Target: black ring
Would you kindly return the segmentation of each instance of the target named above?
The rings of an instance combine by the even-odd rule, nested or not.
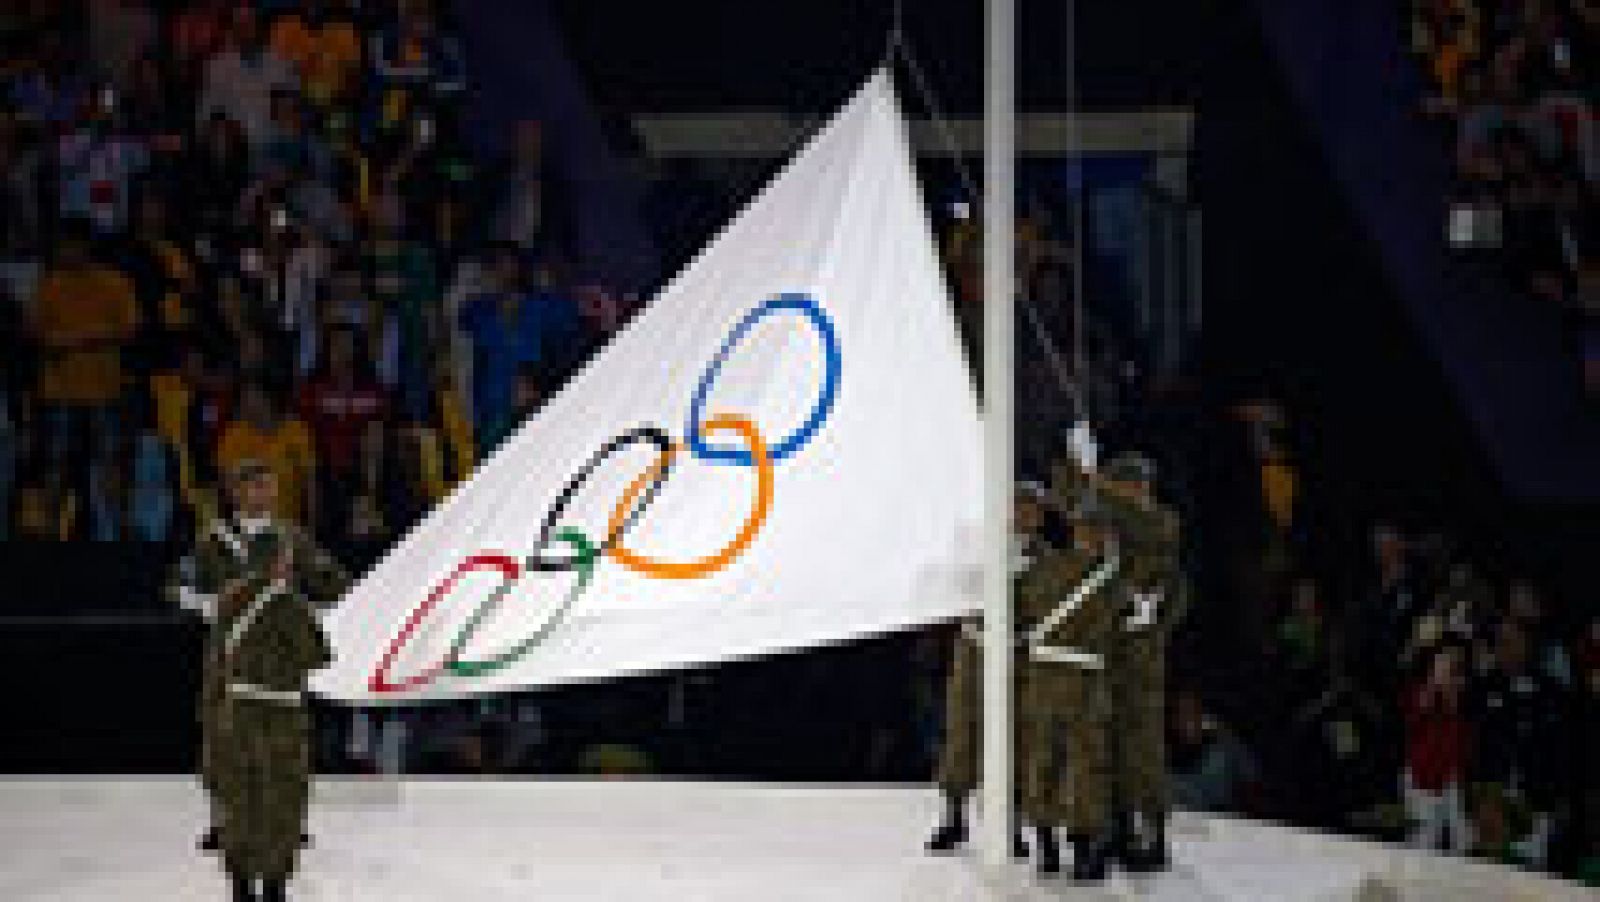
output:
[[[640,426],[612,438],[597,451],[577,472],[562,489],[543,521],[536,543],[525,562],[527,569],[543,572],[560,572],[573,569],[579,559],[575,557],[548,559],[542,556],[562,515],[578,490],[601,463],[626,446],[643,441],[655,445],[659,453],[656,476],[628,515],[595,551],[596,556],[603,554],[615,546],[624,532],[632,526],[657,495],[670,473],[673,463],[672,440],[664,430],[655,426]]]

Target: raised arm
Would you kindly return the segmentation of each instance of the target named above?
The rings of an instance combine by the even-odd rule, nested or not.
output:
[[[308,599],[319,608],[330,608],[338,603],[353,581],[348,571],[330,554],[321,548],[305,533],[297,532],[295,538],[295,566],[297,583]]]

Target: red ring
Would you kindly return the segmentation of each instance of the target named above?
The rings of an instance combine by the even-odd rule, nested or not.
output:
[[[516,580],[521,572],[517,561],[507,555],[496,553],[482,553],[466,558],[445,578],[411,614],[382,657],[369,682],[369,690],[376,693],[394,692],[421,686],[434,680],[445,668],[447,658],[442,658],[438,664],[422,672],[395,682],[390,682],[387,672],[396,656],[431,610],[462,577],[471,571],[487,567],[499,570],[506,583]]]

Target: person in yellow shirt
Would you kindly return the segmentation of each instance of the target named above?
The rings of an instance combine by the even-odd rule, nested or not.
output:
[[[109,448],[115,441],[116,407],[126,382],[123,355],[134,339],[139,321],[134,285],[126,275],[93,260],[86,223],[69,223],[64,227],[55,263],[40,280],[32,328],[41,353],[36,395],[50,425],[50,453],[62,459],[72,452],[71,437],[85,418],[91,422],[97,450]]]
[[[475,468],[477,451],[467,393],[463,389],[456,362],[450,354],[441,354],[434,367],[434,393],[437,421],[433,424],[442,440],[447,473],[443,489],[447,492],[470,475]]]
[[[225,427],[218,441],[216,464],[220,470],[227,471],[243,461],[254,459],[264,462],[276,474],[278,485],[276,516],[284,521],[306,526],[315,522],[316,457],[310,432],[301,420],[283,415],[278,405],[262,385],[248,383],[241,391],[235,419]]]
[[[300,74],[307,99],[317,106],[328,107],[352,88],[362,62],[363,44],[360,32],[348,10],[329,10],[327,0],[308,0],[299,11],[286,12],[276,19],[269,36],[269,45],[279,56],[294,63]]]

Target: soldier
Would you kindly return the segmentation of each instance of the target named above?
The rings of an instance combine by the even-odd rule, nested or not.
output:
[[[1111,697],[1105,671],[1118,623],[1118,608],[1107,588],[1123,563],[1099,510],[1083,503],[1085,475],[1073,462],[1056,466],[1051,495],[1059,508],[1072,511],[1073,542],[1061,550],[1048,553],[1019,595],[1019,613],[1029,625],[1019,707],[1030,714],[1020,725],[1026,747],[1046,749],[1020,777],[1026,813],[1035,823],[1064,827],[1073,846],[1073,880],[1096,883],[1106,877],[1110,829],[1110,760]]]
[[[219,841],[236,902],[281,902],[296,861],[308,801],[310,762],[309,726],[303,691],[308,673],[329,663],[331,655],[312,605],[336,602],[349,581],[342,569],[297,528],[272,519],[278,485],[270,468],[261,461],[240,461],[229,474],[236,515],[233,523],[217,518],[199,538],[193,557],[193,590],[215,598],[215,613],[208,639],[201,699],[203,730],[201,776],[212,798]],[[262,889],[258,898],[253,884],[259,877]]]
[[[1045,506],[1065,512],[1073,508],[1083,476],[1075,464],[1063,463],[1048,494],[1037,488],[1019,500],[1017,518],[1028,560],[1018,586],[1016,617],[1020,648],[1015,665],[1016,718],[1014,726],[1018,812],[1036,828],[1039,873],[1049,876],[1061,869],[1056,827],[1065,826],[1075,846],[1073,876],[1081,882],[1104,879],[1109,818],[1107,744],[1109,724],[1109,697],[1100,668],[1114,622],[1106,595],[1092,591],[1095,574],[1106,563],[1103,546],[1089,523],[1076,527],[1077,543],[1056,548],[1037,539]],[[977,784],[976,749],[979,729],[978,674],[981,658],[975,631],[959,637],[947,701],[946,742],[937,776],[947,801],[946,820],[928,844],[931,851],[948,851],[966,840],[965,802]],[[1019,857],[1028,853],[1019,832],[1015,841]],[[1062,607],[1076,594],[1070,610]]]
[[[1164,708],[1167,637],[1186,611],[1187,597],[1179,563],[1180,524],[1174,512],[1158,503],[1153,493],[1154,468],[1145,458],[1129,455],[1114,460],[1107,470],[1105,503],[1126,567],[1112,588],[1125,613],[1122,629],[1116,632],[1108,663],[1113,711],[1113,792],[1117,809],[1113,852],[1132,873],[1165,870],[1169,861],[1164,825],[1168,806],[1166,782]]]
[[[203,851],[216,851],[219,847],[215,788],[211,780],[208,766],[212,732],[215,720],[206,690],[213,678],[209,675],[211,658],[209,654],[202,657],[201,692],[197,707],[201,738],[199,754],[199,765],[201,784],[206,794],[210,813],[207,828],[196,845]],[[168,590],[180,606],[197,614],[210,626],[215,620],[215,598],[196,591],[193,587],[194,555],[189,553],[180,561],[178,579]]]
[[[967,802],[978,783],[978,753],[980,730],[981,678],[981,639],[978,617],[963,622],[955,641],[946,690],[944,740],[935,777],[946,804],[944,819],[926,845],[930,852],[944,853],[963,845],[969,838],[966,810]],[[1019,486],[1014,513],[1015,543],[1012,566],[1014,577],[1027,572],[1044,543],[1040,533],[1043,524],[1042,487],[1026,483]],[[1041,831],[1041,867],[1059,868],[1059,857],[1049,831]],[[1019,858],[1027,857],[1028,847],[1021,835],[1020,822],[1013,824],[1013,854]],[[1027,750],[1018,742],[1013,749],[1019,774],[1028,764]],[[1018,696],[1017,721],[1027,716]],[[1024,662],[1019,659],[1015,664],[1019,673]]]

